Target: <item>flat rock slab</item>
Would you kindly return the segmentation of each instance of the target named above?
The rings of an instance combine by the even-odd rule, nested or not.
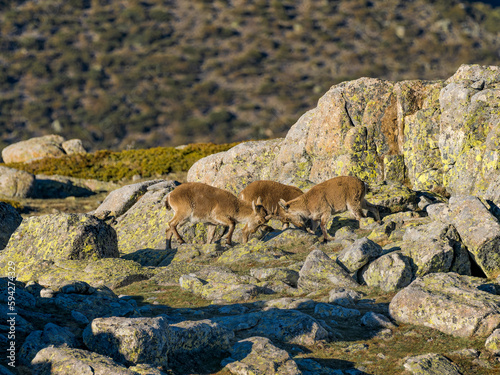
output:
[[[467,276],[463,276],[453,273],[436,273],[427,275],[414,281],[407,287],[401,290],[392,300],[389,307],[392,318],[399,322],[426,326],[454,336],[467,337],[475,336],[486,337],[500,324],[500,296],[483,291],[487,288],[483,279]]]

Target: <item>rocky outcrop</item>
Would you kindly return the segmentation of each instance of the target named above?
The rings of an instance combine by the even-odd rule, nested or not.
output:
[[[16,143],[8,146],[2,150],[2,157],[5,163],[23,163],[38,159],[49,157],[58,157],[74,153],[85,153],[85,151],[80,140],[73,140],[67,141],[62,137],[58,135],[48,135],[42,137],[32,138],[28,140]]]
[[[0,196],[11,198],[23,198],[32,197],[35,191],[35,177],[31,174],[27,172],[11,168],[0,166]]]
[[[500,325],[500,296],[484,291],[484,280],[468,276],[462,276],[452,273],[435,273],[417,279],[408,286],[400,291],[392,300],[390,304],[390,311],[392,318],[400,322],[431,327],[448,334],[462,337],[479,336],[487,336]]]
[[[444,187],[453,194],[469,194],[497,199],[490,186],[498,186],[498,141],[500,114],[496,105],[499,97],[500,67],[492,66],[462,65],[454,76],[445,81],[428,82],[415,80],[396,83],[369,78],[363,78],[333,86],[319,101],[317,107],[304,114],[290,130],[284,140],[256,142],[238,146],[226,152],[200,160],[188,177],[188,181],[203,181],[235,191],[254,180],[269,179],[303,188],[311,187],[310,182],[318,183],[339,175],[354,175],[371,184],[385,180],[403,182],[406,176],[416,191]],[[267,160],[263,169],[260,154]]]
[[[22,217],[11,205],[4,202],[0,202],[0,221],[2,224],[0,227],[0,250],[5,248],[12,234],[22,222]]]

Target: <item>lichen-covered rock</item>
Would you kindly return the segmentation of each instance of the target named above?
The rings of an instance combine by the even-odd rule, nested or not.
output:
[[[382,183],[373,183],[369,184],[369,190],[365,198],[372,204],[379,206],[390,212],[398,212],[413,207],[417,198],[416,192],[401,183],[394,181],[385,181]]]
[[[30,270],[35,270],[44,261],[73,260],[96,260],[102,258],[119,256],[115,230],[102,221],[90,215],[84,214],[54,214],[56,215],[34,216],[25,219],[12,235],[7,246],[0,255],[0,269],[5,270],[9,261],[16,261],[16,271],[20,274],[29,274]]]
[[[117,258],[104,258],[95,260],[61,260],[53,262],[45,262],[36,268],[24,269],[19,273],[18,277],[23,280],[37,280],[39,284],[51,289],[56,290],[69,283],[73,283],[76,280],[87,283],[95,287],[105,286],[113,289],[125,286],[137,281],[145,280],[151,278],[154,274],[154,270],[143,267],[134,261]]]
[[[412,357],[407,358],[404,364],[405,369],[411,373],[415,375],[462,375],[458,367],[458,366],[442,355],[438,354],[427,354],[423,355]]]
[[[249,262],[266,263],[280,259],[286,259],[287,253],[279,248],[269,243],[268,241],[265,242],[261,241],[251,240],[247,243],[237,245],[225,251],[218,259],[217,262],[221,264],[229,264],[237,262]]]
[[[211,155],[199,160],[190,168],[187,178],[188,182],[202,182],[206,184],[227,190],[237,195],[246,185],[256,180],[269,180],[271,175],[271,167],[277,151],[278,151],[282,141],[281,139],[270,140],[257,142],[246,142],[238,145],[225,152]]]
[[[403,183],[406,176],[415,190],[427,190],[444,187],[454,194],[470,194],[496,197],[494,190],[498,183],[498,166],[500,138],[500,113],[497,104],[500,94],[500,68],[495,66],[462,65],[453,77],[446,81],[405,81],[396,83],[370,78],[363,78],[335,85],[319,99],[317,107],[305,113],[291,128],[283,140],[257,142],[237,146],[227,152],[210,156],[198,162],[189,175],[192,181],[203,181],[237,192],[249,182],[260,179],[269,179],[297,186],[301,189],[340,175],[356,175],[371,185],[383,181]],[[390,194],[386,197],[389,203],[394,201]]]
[[[486,275],[493,278],[500,275],[500,223],[488,210],[478,198],[469,196],[463,197],[454,197],[450,198],[449,207],[451,220],[458,232],[462,241],[465,245],[475,261],[481,268]]]
[[[354,273],[373,260],[380,256],[382,252],[382,247],[376,243],[365,237],[354,241],[354,243],[340,252],[337,257],[337,262],[350,273]]]
[[[277,267],[273,268],[252,268],[249,273],[254,277],[260,281],[281,281],[293,287],[296,287],[299,278],[299,274],[297,271],[282,267]]]
[[[22,218],[20,214],[9,204],[4,202],[0,202],[0,221],[2,224],[0,227],[0,250],[5,248],[12,234],[18,227],[22,223]]]
[[[223,361],[222,365],[233,374],[244,375],[265,375],[269,374],[282,375],[297,375],[302,373],[295,362],[286,351],[278,348],[268,338],[262,337],[252,337],[239,341],[231,348],[231,356]]]
[[[460,275],[453,273],[433,273],[417,279],[408,286],[397,293],[391,302],[389,307],[392,318],[399,322],[430,327],[451,335],[463,337],[477,336],[486,337],[500,324],[500,296],[491,294],[480,289],[484,283],[483,279]]]
[[[65,155],[62,145],[64,138],[58,135],[47,135],[47,136],[32,138],[28,140],[19,142],[8,146],[2,150],[2,157],[5,163],[28,162],[37,159],[48,157],[57,157]]]
[[[19,352],[19,358],[21,363],[25,365],[29,365],[39,351],[44,348],[50,346],[61,346],[73,348],[78,346],[78,342],[75,335],[68,329],[52,323],[49,323],[45,325],[44,329],[31,332],[24,342]]]
[[[482,195],[486,190],[490,181],[497,174],[498,146],[498,127],[500,116],[500,112],[496,104],[500,95],[498,84],[500,80],[500,68],[495,66],[463,65],[451,78],[446,81],[446,85],[441,91],[439,99],[442,114],[440,124],[439,147],[445,168],[444,180],[445,184],[455,195],[462,194]]]
[[[118,317],[94,319],[90,325],[86,328],[83,334],[83,339],[86,346],[93,351],[111,358],[120,363],[128,364],[137,363],[146,363],[154,365],[168,365],[168,349],[167,342],[170,331],[168,321],[162,316],[153,318],[122,318]]]
[[[495,329],[487,339],[485,343],[485,348],[494,355],[498,356],[499,354],[500,356],[500,329]]]
[[[342,267],[320,250],[313,250],[307,257],[299,273],[298,287],[301,289],[314,291],[320,289],[335,286],[351,288],[355,288],[359,285]]]
[[[412,280],[413,276],[411,265],[409,259],[398,252],[394,252],[383,255],[374,261],[361,273],[360,277],[369,287],[376,287],[386,292],[398,290],[410,284]]]
[[[179,278],[179,283],[182,289],[187,290],[206,299],[219,302],[230,303],[241,301],[246,301],[257,295],[260,289],[256,286],[251,284],[240,284],[220,282],[212,281],[208,282],[199,278],[194,275],[184,275]]]
[[[426,239],[419,242],[415,241],[403,241],[398,243],[401,255],[405,257],[409,260],[412,267],[412,278],[420,277],[430,273],[449,272],[453,263],[454,257],[454,249],[445,241],[435,241]]]
[[[411,241],[415,244],[417,244],[428,241],[438,244],[447,243],[453,250],[453,259],[449,269],[450,272],[454,272],[465,275],[471,275],[471,266],[467,249],[462,243],[462,239],[455,227],[446,222],[438,221],[433,221],[427,224],[412,226],[406,228],[403,238],[404,241]],[[435,272],[447,272],[446,268]]]
[[[30,173],[12,168],[0,166],[0,195],[9,198],[30,198],[34,196],[35,192],[35,176]]]
[[[322,340],[327,339],[328,333],[318,321],[309,315],[295,310],[288,310],[272,309],[261,313],[258,323],[246,332],[253,336],[263,336],[275,340],[287,343],[310,346],[316,344]]]
[[[148,181],[127,185],[113,191],[109,194],[98,208],[90,213],[100,218],[105,213],[110,216],[118,217],[124,213],[135,204],[140,197],[144,194],[150,186],[163,181],[161,180],[152,180]],[[171,181],[172,185],[172,188],[178,185],[175,181]]]
[[[32,360],[32,367],[37,375],[73,375],[77,374],[86,375],[136,375],[136,373],[117,363],[110,358],[96,353],[80,349],[68,348],[61,348],[49,347],[43,349],[37,353],[36,357]]]

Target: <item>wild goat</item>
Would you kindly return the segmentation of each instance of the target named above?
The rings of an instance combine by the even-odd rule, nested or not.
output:
[[[299,188],[293,186],[282,184],[278,182],[266,180],[261,180],[259,181],[255,181],[246,186],[240,193],[238,197],[244,201],[251,202],[259,198],[262,198],[262,204],[269,215],[269,219],[273,218],[281,220],[281,208],[279,204],[280,199],[287,201],[289,201],[304,194]],[[282,221],[284,229],[288,227],[288,222]]]
[[[232,245],[232,236],[236,223],[244,223],[243,234],[243,242],[247,243],[249,235],[255,232],[259,226],[266,223],[267,212],[263,206],[260,198],[250,203],[241,200],[228,191],[197,182],[188,182],[177,187],[171,192],[167,196],[165,204],[168,211],[172,209],[175,213],[173,217],[168,224],[168,229],[166,230],[167,248],[171,248],[171,239],[174,234],[181,244],[185,242],[176,229],[178,225],[182,225],[189,221],[193,223],[202,222],[210,225],[207,234],[207,243],[211,243],[214,236],[216,225],[223,225],[229,227],[226,241],[228,245]]]
[[[364,216],[362,209],[366,209],[372,213],[377,221],[380,222],[380,216],[377,207],[371,204],[365,200],[366,188],[365,183],[356,177],[346,176],[342,176],[333,178],[316,185],[301,196],[290,201],[280,200],[279,204],[282,209],[282,220],[292,222],[296,227],[305,228],[308,219],[313,221],[313,232],[317,227],[317,223],[319,222],[325,241],[334,239],[327,232],[326,226],[333,214],[342,212],[349,210],[355,217],[358,221]]]

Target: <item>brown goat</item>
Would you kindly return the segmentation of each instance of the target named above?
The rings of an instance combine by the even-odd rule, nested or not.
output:
[[[268,213],[269,214],[268,219],[274,218],[275,219],[281,220],[281,211],[282,209],[279,204],[280,199],[287,201],[289,201],[304,194],[299,188],[293,186],[282,184],[278,182],[266,180],[258,180],[260,181],[255,181],[246,186],[240,193],[238,197],[243,200],[248,202],[252,202],[260,197],[262,200],[262,204]],[[288,228],[288,222],[283,221],[283,228]]]
[[[366,184],[357,177],[345,176],[333,178],[316,185],[300,197],[294,199],[289,201],[281,200],[279,203],[282,209],[282,220],[292,222],[296,227],[305,228],[307,220],[313,220],[313,232],[317,227],[317,223],[319,222],[325,241],[333,239],[327,232],[326,225],[332,216],[336,213],[340,213],[349,210],[358,221],[364,216],[362,209],[366,209],[372,213],[377,221],[380,222],[380,216],[377,207],[371,204],[365,200],[366,188]]]
[[[210,225],[207,236],[207,243],[211,243],[214,236],[216,225],[221,225],[229,227],[227,238],[227,244],[232,245],[232,236],[236,223],[244,223],[243,234],[243,241],[247,243],[249,235],[255,232],[259,226],[266,223],[267,213],[261,202],[260,198],[250,203],[244,201],[238,198],[228,191],[197,182],[189,182],[176,187],[173,191],[168,194],[165,202],[167,210],[172,209],[175,213],[173,217],[169,222],[166,232],[167,248],[171,248],[171,239],[174,234],[181,244],[185,242],[179,234],[177,230],[177,226],[190,222],[195,223],[199,222],[206,223]]]

